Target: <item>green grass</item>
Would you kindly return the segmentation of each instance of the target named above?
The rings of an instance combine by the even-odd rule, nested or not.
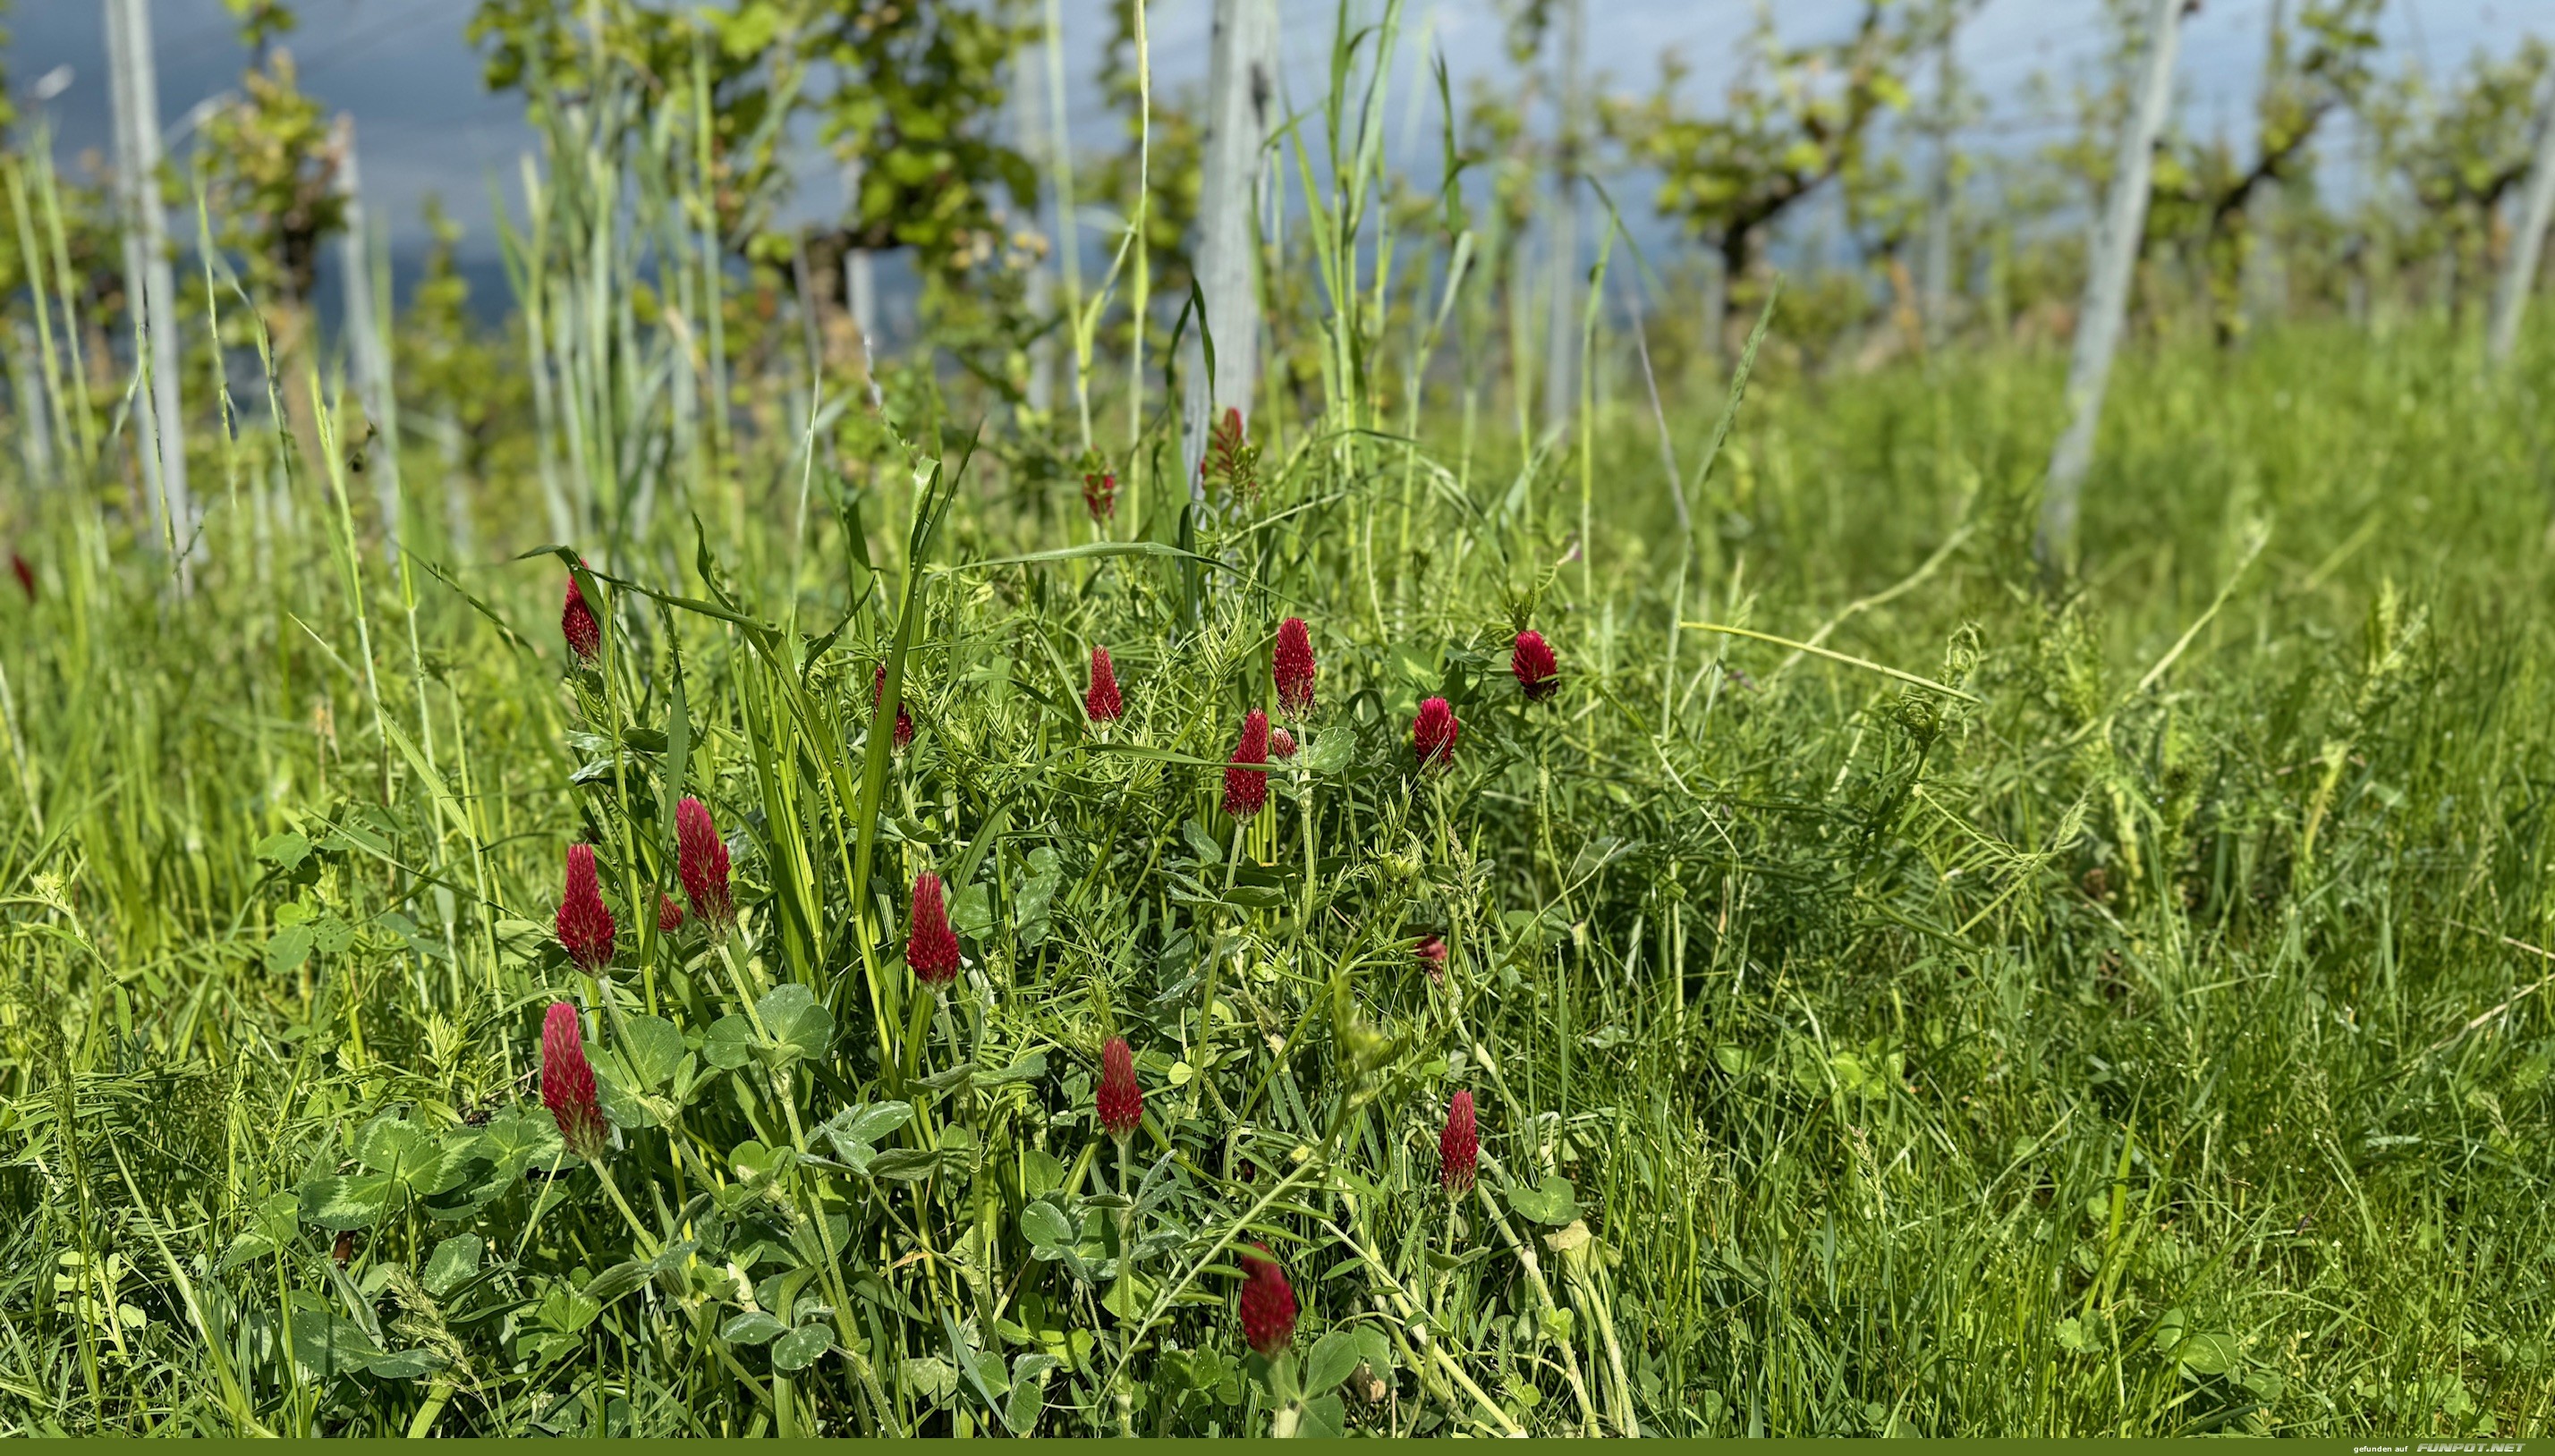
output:
[[[951,428],[940,517],[901,465],[855,485],[776,456],[766,484],[697,486],[700,519],[585,546],[611,609],[603,669],[563,675],[556,561],[473,562],[386,562],[318,481],[254,469],[215,505],[190,598],[90,488],[29,481],[14,500],[40,596],[4,604],[8,773],[0,804],[0,1430],[194,1433],[1265,1432],[1284,1390],[1324,1376],[1302,1419],[1374,1432],[2540,1433],[2555,1395],[2555,1222],[2546,1211],[2553,1067],[2546,850],[2555,762],[2538,372],[2479,386],[2465,340],[2299,327],[2231,356],[2172,345],[2124,363],[2089,503],[2083,590],[2053,604],[2028,567],[2029,499],[2059,405],[2051,358],[1996,355],[1853,378],[1761,377],[1679,546],[1647,415],[1604,416],[1585,476],[1598,529],[1579,560],[1580,461],[1521,469],[1513,443],[1432,426],[1420,451],[1292,423],[1197,551],[982,562],[1090,542],[1072,482],[1037,482],[1007,425],[972,460]],[[1285,614],[1310,621],[1322,672],[1308,748],[1244,835],[1217,812],[1222,764]],[[653,929],[676,792],[700,793],[734,842],[746,923],[729,947]],[[531,1084],[547,1003],[583,1005],[620,1143],[597,1171],[564,1156]],[[548,935],[566,843],[596,843],[622,941],[608,977],[580,976]],[[1278,1256],[1305,1307],[1286,1374],[1248,1356],[1233,1317],[1240,1239]],[[950,879],[971,968],[941,1005],[902,965],[908,888],[922,869]],[[1133,1040],[1149,1116],[1124,1166],[1090,1111],[1100,1043]],[[1437,1185],[1436,1131],[1457,1088],[1482,1103],[1482,1192],[1453,1205]],[[1505,673],[1509,635],[1530,622],[1556,644],[1563,691],[1528,706]],[[902,755],[873,748],[870,679],[893,661],[920,731]],[[1450,772],[1412,771],[1409,721],[1437,693],[1465,725]],[[1130,713],[1104,736],[1081,723],[1082,660],[1111,648]],[[1672,624],[1705,620],[1822,647],[1957,688],[1941,694],[1832,660]],[[1669,410],[1690,472],[1720,401],[1700,385]],[[1453,947],[1442,987],[1410,951],[1433,932]]]

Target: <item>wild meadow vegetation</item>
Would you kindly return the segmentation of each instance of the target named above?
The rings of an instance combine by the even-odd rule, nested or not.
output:
[[[83,196],[31,145],[4,161],[21,332],[0,656],[0,1431],[225,1435],[2539,1433],[2555,1411],[2555,1056],[2548,860],[2555,789],[2545,320],[2491,372],[2473,309],[2397,283],[2364,312],[2306,302],[2234,344],[2204,250],[2150,279],[2104,411],[2077,550],[2055,574],[2032,553],[2043,466],[2067,411],[2061,343],[2004,323],[1875,351],[1894,321],[1820,322],[1833,280],[1742,286],[1726,341],[1674,322],[1682,287],[1614,233],[1570,299],[1579,401],[1544,423],[1518,239],[1385,167],[1396,28],[1340,25],[1332,74],[1275,146],[1292,211],[1266,244],[1268,361],[1255,410],[1217,423],[1192,486],[1180,442],[1198,313],[1150,270],[1151,125],[1137,132],[1118,250],[1043,303],[988,252],[1006,287],[925,295],[941,332],[881,355],[754,210],[747,158],[794,71],[753,44],[631,23],[609,67],[543,5],[485,5],[494,83],[522,85],[546,135],[505,243],[517,297],[504,330],[474,328],[447,265],[397,315],[386,360],[324,350],[301,293],[206,205],[184,287],[188,509],[168,504],[147,343],[75,257]]]

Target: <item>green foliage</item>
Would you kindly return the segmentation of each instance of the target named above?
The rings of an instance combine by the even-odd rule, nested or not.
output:
[[[1571,523],[1492,469],[1418,501],[1405,608],[1366,581],[1365,541],[1391,541],[1318,449],[1264,456],[1265,485],[1199,543],[1231,580],[1189,610],[1179,565],[1121,545],[1015,563],[1053,528],[968,489],[924,553],[902,688],[920,731],[889,770],[867,930],[847,880],[872,663],[895,628],[862,579],[800,590],[837,636],[791,637],[774,578],[703,553],[660,578],[670,616],[597,577],[612,644],[603,672],[562,693],[553,647],[517,653],[478,610],[426,583],[412,650],[384,642],[384,733],[355,672],[353,610],[402,615],[385,588],[256,576],[245,532],[221,531],[194,609],[154,635],[155,577],[138,563],[54,597],[0,655],[11,690],[14,884],[0,1011],[7,1376],[6,1420],[231,1431],[1259,1431],[1280,1415],[1301,1431],[1810,1431],[2525,1429],[2542,1406],[2544,1180],[2525,1153],[2548,1134],[2546,1007],[2526,997],[2459,1032],[2537,974],[2470,924],[2535,944],[2546,902],[2522,781],[2547,754],[2532,618],[2505,609],[2540,586],[2522,439],[2426,351],[2355,352],[2308,334],[2244,354],[2129,360],[2112,466],[2141,492],[2095,491],[2089,533],[2113,584],[2054,614],[2009,587],[2029,571],[2003,498],[1967,488],[2033,454],[2051,381],[2027,358],[1876,375],[1844,390],[1769,374],[1697,509],[1756,585],[1746,619],[1796,640],[1950,545],[1942,566],[1825,640],[1963,687],[1972,706],[1748,642],[1670,643],[1646,421],[1609,419],[1597,597],[1540,571]],[[588,984],[548,943],[561,841],[595,841],[617,913],[671,888],[660,805],[680,777],[734,836],[742,926],[725,940],[623,912],[623,958]],[[1238,708],[1265,699],[1267,624],[1283,609],[1318,623],[1320,715],[1265,816],[1236,836],[1213,812]],[[541,1006],[579,1000],[614,1148],[579,1164],[529,1088]],[[1265,1240],[1292,1274],[1305,1320],[1280,1367],[1241,1349],[1229,1307],[1235,1240]],[[971,968],[945,1000],[920,993],[899,964],[906,886],[924,867],[948,877]],[[1527,707],[1504,676],[1509,607],[1529,586],[1570,684],[1557,704]],[[1134,1040],[1148,1119],[1124,1161],[1092,1123],[1098,1044]],[[1451,1206],[1436,1182],[1436,1124],[1457,1085],[1482,1101],[1482,1192]],[[1131,715],[1103,736],[1080,723],[1076,664],[1089,641],[1114,649]],[[1407,717],[1426,694],[1451,698],[1466,730],[1450,774],[1411,772]],[[548,566],[479,573],[489,610],[527,624],[557,610]],[[2372,496],[2322,462],[2385,456],[2392,488]],[[1442,986],[1408,952],[1421,932],[1453,947]]]
[[[262,294],[300,303],[310,295],[321,244],[344,227],[345,201],[336,179],[342,163],[318,100],[302,91],[291,51],[274,46],[242,76],[242,98],[216,111],[204,124],[196,161],[218,244],[237,259],[243,277]]]
[[[2542,38],[2531,37],[2504,54],[2479,53],[2442,87],[2418,70],[2409,70],[2372,94],[2364,112],[2392,184],[2373,199],[2369,225],[2387,254],[2410,261],[2445,262],[2450,276],[2449,301],[2454,304],[2490,272],[2495,212],[2526,175],[2536,101],[2554,54]]]
[[[1338,29],[1326,103],[1288,142],[1306,195],[1267,322],[1293,369],[1217,460],[1210,510],[1161,479],[1172,424],[1128,396],[1124,515],[1086,536],[1074,479],[988,378],[888,370],[875,407],[790,312],[771,150],[837,33],[859,66],[911,55],[961,125],[986,118],[1001,13],[494,5],[480,11],[495,76],[533,99],[548,152],[509,246],[520,333],[473,334],[447,226],[400,333],[403,403],[495,546],[422,521],[389,570],[351,482],[369,448],[313,359],[279,371],[297,421],[204,414],[194,445],[223,478],[185,593],[79,458],[5,502],[39,589],[0,594],[0,1431],[240,1435],[1099,1435],[2529,1433],[2547,1423],[2555,1000],[2543,993],[2555,702],[2535,416],[2545,351],[2484,385],[2449,329],[2274,328],[2237,356],[2167,338],[2123,359],[2089,507],[2081,592],[2044,600],[2023,545],[2059,386],[2047,349],[2003,346],[1840,378],[1800,339],[1771,346],[1711,469],[1661,487],[1659,453],[1702,459],[1727,381],[1669,368],[1628,410],[1620,350],[1562,468],[1550,442],[1498,428],[1489,298],[1515,283],[1537,159],[1519,104],[1446,125],[1494,174],[1478,239],[1375,163],[1391,35]],[[1745,126],[1752,178],[1889,180],[1858,147],[1913,32],[1893,7],[1861,77],[1779,54]],[[1313,623],[1320,686],[1251,820],[1222,814],[1227,760],[1285,615]],[[607,1135],[572,1153],[541,1096],[544,1011],[576,1007]],[[682,894],[671,819],[698,795],[732,851],[735,925],[658,918]],[[619,948],[598,974],[571,965],[550,927],[568,843],[594,845]],[[1301,1317],[1276,1360],[1246,1349],[1233,1306],[1250,1243],[1285,1266]],[[965,969],[928,989],[904,964],[912,883],[942,876]],[[1124,1141],[1097,1126],[1100,1048],[1130,1040],[1145,1116]],[[1438,1135],[1456,1090],[1480,1106],[1478,1182],[1444,1188]],[[1803,286],[1775,326],[1847,330],[1866,279]],[[1560,653],[1557,696],[1524,700],[1508,654],[1529,625]],[[604,635],[590,666],[552,635],[571,564]],[[1464,726],[1445,769],[1413,763],[1412,719],[1435,696]],[[841,139],[939,166],[891,105]],[[1086,721],[1084,662],[1112,652],[1127,714]],[[994,215],[1005,164],[950,143],[975,201]],[[1440,307],[1467,333],[1452,380],[1431,372]],[[63,199],[39,185],[19,210],[36,236]]]
[[[948,282],[985,270],[1006,251],[1003,196],[1024,212],[1035,201],[1036,180],[1027,159],[995,136],[1007,94],[1002,68],[1035,36],[1020,19],[1027,6],[1007,0],[989,7],[944,3],[893,4],[835,8],[807,35],[807,54],[832,67],[835,86],[820,105],[820,136],[859,177],[858,196],[843,225],[850,246],[878,250],[910,248],[924,276]]]
[[[1673,51],[1661,57],[1659,84],[1644,102],[1610,106],[1606,125],[1638,161],[1660,171],[1656,207],[1717,247],[1733,280],[1747,274],[1765,229],[1798,200],[1834,178],[1854,178],[1875,162],[1870,142],[1876,118],[1908,107],[1908,68],[1929,31],[1911,0],[1866,0],[1850,35],[1836,42],[1787,47],[1777,39],[1771,13],[1760,13],[1744,66],[1718,113],[1690,112],[1679,98],[1688,70]]]

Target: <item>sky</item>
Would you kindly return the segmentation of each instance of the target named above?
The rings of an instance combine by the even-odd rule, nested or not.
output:
[[[513,193],[519,157],[534,145],[517,99],[483,90],[478,58],[462,38],[472,0],[301,0],[299,29],[290,39],[305,90],[354,118],[368,210],[389,224],[395,254],[423,246],[422,203],[433,193],[465,227],[464,255],[492,259],[491,184]],[[1990,104],[1968,144],[2015,151],[2064,136],[2069,123],[2032,110],[2035,75],[2064,85],[2102,62],[2099,0],[1988,0],[1961,32],[1959,59],[1967,77]],[[1647,90],[1661,54],[1674,49],[1694,64],[1693,95],[1710,97],[1729,74],[1761,0],[1588,0],[1588,61],[1620,89]],[[8,79],[23,101],[40,77],[68,65],[69,85],[47,104],[64,163],[108,151],[110,134],[99,0],[31,0],[9,17]],[[2186,28],[2181,80],[2183,124],[2201,132],[2244,132],[2273,5],[2297,0],[2207,0]],[[2555,0],[2388,0],[2380,25],[2387,65],[2453,70],[2479,50],[2505,51],[2530,32],[2555,37]],[[175,153],[189,110],[235,86],[246,58],[221,0],[150,0],[158,59],[161,114]],[[1507,68],[1497,0],[1405,0],[1409,37],[1443,49],[1456,80]],[[1158,89],[1202,84],[1209,0],[1156,0],[1149,7]],[[1098,0],[1065,0],[1074,132],[1097,146],[1111,135],[1089,77],[1106,25]],[[1300,91],[1319,87],[1326,63],[1333,0],[1280,0],[1283,65]],[[1843,33],[1860,0],[1787,0],[1772,9],[1785,40],[1810,41]],[[829,162],[804,148],[799,213],[827,213],[840,200]],[[1414,160],[1433,166],[1433,110],[1412,142]],[[1396,147],[1402,108],[1393,109]]]

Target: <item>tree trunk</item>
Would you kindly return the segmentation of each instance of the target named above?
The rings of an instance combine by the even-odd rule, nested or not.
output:
[[[1039,179],[1040,194],[1032,205],[1033,218],[1045,212],[1045,182],[1050,171],[1045,154],[1047,134],[1044,116],[1042,60],[1025,48],[1012,61],[1012,126],[1015,147],[1034,167]],[[1042,417],[1051,410],[1057,333],[1043,326],[1028,347],[1025,401],[1029,410]],[[1025,304],[1033,325],[1043,325],[1053,305],[1053,280],[1048,265],[1042,261],[1031,269],[1027,278]]]
[[[875,376],[878,323],[873,251],[855,245],[846,248],[843,259],[845,301],[859,344],[861,374],[874,409],[882,402],[882,392]],[[847,219],[857,234],[860,224],[861,164],[856,161],[844,164],[842,175]]]
[[[1586,282],[1579,269],[1579,190],[1577,185],[1585,135],[1586,87],[1584,61],[1584,0],[1562,0],[1562,42],[1559,133],[1551,242],[1552,288],[1543,379],[1543,412],[1547,428],[1568,423],[1576,406],[1579,333]]]
[[[43,356],[35,331],[27,322],[15,323],[9,362],[16,397],[22,457],[30,485],[39,489],[53,481],[53,455],[50,407],[46,392],[50,386],[42,364]]]
[[[387,559],[396,564],[401,546],[404,519],[392,371],[376,307],[368,237],[361,195],[354,119],[343,112],[336,118],[334,143],[340,156],[339,181],[344,207],[340,254],[343,322],[349,372],[366,421],[375,435],[361,453],[375,486]]]
[[[138,413],[145,480],[153,496],[153,518],[179,549],[182,590],[189,583],[189,566],[196,554],[194,514],[187,484],[177,329],[179,312],[167,242],[165,210],[159,194],[161,151],[155,60],[147,0],[107,0],[106,24],[128,302],[135,323],[137,365],[148,356],[150,392],[147,408]]]
[[[2033,550],[2045,576],[2062,575],[2072,548],[2082,484],[2090,465],[2110,369],[2124,324],[2149,197],[2153,153],[2170,105],[2182,0],[2153,0],[2149,24],[2149,51],[2136,105],[2125,128],[2078,318],[2067,388],[2071,422],[2057,442],[2049,465]]]
[[[2287,274],[2277,241],[2282,199],[2282,183],[2275,178],[2268,178],[2256,185],[2247,203],[2240,288],[2249,333],[2285,315],[2287,307]]]
[[[2506,362],[2516,345],[2519,327],[2535,279],[2543,240],[2555,208],[2555,73],[2541,85],[2537,143],[2519,210],[2518,223],[2495,295],[2487,350],[2489,366],[2497,367]]]
[[[1259,377],[1258,337],[1261,313],[1257,277],[1259,242],[1256,207],[1263,146],[1270,131],[1276,84],[1277,17],[1275,0],[1215,0],[1212,25],[1206,126],[1203,149],[1196,275],[1205,309],[1203,335],[1184,342],[1182,460],[1193,501],[1204,501],[1203,462],[1212,423],[1231,409],[1250,415]],[[1211,341],[1214,353],[1212,382],[1208,377],[1202,344]]]
[[[1730,270],[1721,253],[1716,250],[1704,259],[1704,294],[1702,304],[1703,356],[1709,368],[1717,375],[1726,363],[1726,334],[1731,283]]]
[[[1941,348],[1948,332],[1952,303],[1953,210],[1955,202],[1954,161],[1952,144],[1953,108],[1956,94],[1953,50],[1954,28],[1947,22],[1938,55],[1938,83],[1935,124],[1936,164],[1921,265],[1921,304],[1924,346],[1929,353]]]

